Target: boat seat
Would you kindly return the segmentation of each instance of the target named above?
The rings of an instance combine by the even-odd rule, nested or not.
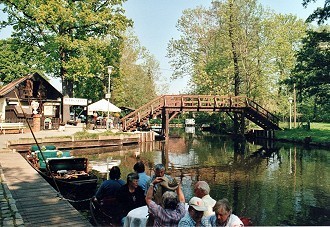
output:
[[[42,155],[40,151],[38,149],[36,152],[39,162],[39,168],[42,169],[46,169],[46,164],[43,158],[44,155],[45,159],[47,160],[49,158],[69,157],[71,157],[70,152],[71,151],[67,151],[51,150],[46,150],[42,152],[43,154],[43,157]]]
[[[40,145],[41,149],[43,146],[46,148],[46,150],[56,150],[56,146],[54,145],[46,145],[44,146],[45,145]],[[34,152],[39,150],[38,146],[36,145],[32,145],[30,149],[31,152]]]
[[[56,172],[60,170],[70,170],[83,171],[87,172],[88,162],[89,161],[85,158],[75,158],[71,156],[72,157],[56,158],[49,158],[48,161],[51,172]]]

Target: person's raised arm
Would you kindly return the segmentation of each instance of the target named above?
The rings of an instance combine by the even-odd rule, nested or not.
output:
[[[152,182],[151,182],[147,191],[146,198],[145,197],[146,203],[148,205],[149,207],[149,205],[152,200],[153,194],[154,184],[156,184],[164,180],[160,177],[155,178]]]
[[[185,199],[181,186],[181,184],[179,184],[176,190],[178,197],[179,202],[184,203],[185,203]]]

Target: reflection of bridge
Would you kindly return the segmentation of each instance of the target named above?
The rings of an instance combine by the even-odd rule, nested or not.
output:
[[[222,179],[234,172],[236,173],[229,177],[244,178],[249,170],[258,168],[266,162],[267,164],[281,161],[281,157],[279,153],[280,147],[274,145],[276,144],[268,144],[268,146],[262,146],[253,152],[247,147],[245,142],[238,142],[234,141],[234,150],[232,158],[220,160],[220,162],[208,159],[202,161],[199,158],[195,159],[191,162],[183,162],[174,164],[172,159],[170,161],[170,154],[175,154],[176,158],[181,155],[190,155],[186,152],[192,148],[194,151],[194,146],[191,147],[193,140],[188,141],[183,138],[170,138],[170,141],[158,141],[152,149],[161,151],[161,163],[166,167],[166,173],[172,176],[178,177],[182,180],[185,177],[191,177],[198,181],[201,179],[207,180],[207,182],[215,182],[220,173]],[[226,149],[225,142],[220,149]],[[204,155],[196,153],[196,157]],[[144,150],[140,152],[145,152],[148,150]],[[174,140],[176,144],[172,144]],[[149,150],[147,151],[151,152],[154,150]],[[194,162],[198,159],[198,163]]]
[[[133,112],[122,118],[123,129],[127,131],[133,131],[147,123],[150,118],[161,117],[162,119],[162,131],[163,135],[167,136],[169,131],[169,121],[182,112],[227,112],[232,119],[234,118],[229,113],[239,114],[241,121],[241,129],[245,117],[266,130],[276,130],[280,129],[278,125],[278,118],[255,102],[244,96],[224,96],[202,95],[163,95],[165,96],[160,96],[144,105]]]

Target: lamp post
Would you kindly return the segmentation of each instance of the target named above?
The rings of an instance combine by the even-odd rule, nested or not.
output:
[[[294,106],[293,107],[293,116],[294,128],[296,128],[297,116],[297,107],[296,103],[297,105],[296,98],[296,86],[294,82],[293,89],[293,102]]]
[[[89,105],[93,102],[92,101],[91,99],[88,99],[86,109],[86,125],[88,125],[90,123],[89,118],[89,107],[88,109]]]
[[[59,109],[59,124],[63,123],[62,122],[62,111],[61,113],[62,109],[61,107],[62,105],[62,100],[60,96],[58,99],[57,97],[57,101],[60,102]]]
[[[290,105],[289,118],[289,129],[293,128],[292,127],[292,105],[293,99],[294,98],[290,97],[288,99]]]
[[[110,112],[109,110],[110,106],[109,104],[111,95],[110,90],[110,76],[112,72],[113,68],[113,66],[107,66],[108,74],[108,93],[106,94],[106,98],[108,101],[108,106],[107,117],[106,126],[106,130],[109,130],[110,116],[109,112]]]

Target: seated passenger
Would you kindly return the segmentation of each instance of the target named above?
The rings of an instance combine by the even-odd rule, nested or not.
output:
[[[194,186],[194,192],[195,196],[202,199],[205,205],[208,209],[205,211],[204,212],[204,217],[210,216],[214,214],[213,209],[214,205],[216,204],[216,200],[215,200],[209,195],[210,189],[210,188],[207,182],[203,181],[198,181]]]
[[[143,162],[141,161],[140,161],[136,163],[133,168],[136,173],[138,173],[139,177],[139,180],[138,185],[145,191],[146,191],[147,183],[150,179],[150,175],[149,177],[145,172],[145,166]]]
[[[105,180],[101,185],[97,191],[95,195],[96,199],[99,200],[100,200],[106,197],[115,197],[115,196],[120,188],[120,187],[124,185],[126,183],[121,179],[120,178],[121,174],[120,169],[118,166],[113,166],[110,171],[109,174],[109,176],[110,180]]]
[[[185,216],[181,219],[178,225],[180,227],[185,227],[202,226],[201,220],[202,220],[204,212],[207,211],[207,208],[204,203],[203,200],[197,197],[192,197],[189,202],[189,206],[188,211]]]
[[[243,222],[241,221],[239,217],[233,214],[232,213],[232,209],[230,205],[228,200],[224,198],[216,202],[216,203],[213,209],[215,213],[215,214],[206,218],[202,221],[205,226],[218,226],[237,227],[244,226]]]
[[[171,178],[170,176],[165,174],[165,168],[163,164],[156,164],[154,168],[154,170],[155,174],[152,176],[147,184],[146,190],[146,192],[149,187],[149,184],[155,180],[156,178],[160,178],[163,180],[156,181],[160,183],[156,183],[153,185],[153,189],[152,200],[158,205],[162,205],[162,196],[165,192],[169,190],[171,191],[175,191],[178,185],[175,179]]]
[[[127,177],[127,183],[121,187],[118,191],[116,196],[119,207],[118,207],[121,213],[121,218],[122,218],[126,217],[129,212],[130,211],[136,208],[146,205],[144,193],[143,189],[139,186],[138,187],[138,183],[139,177],[137,173],[129,173]],[[123,223],[124,219],[122,222]]]
[[[158,177],[153,180],[148,189],[146,197],[146,202],[150,213],[154,216],[154,221],[153,226],[177,226],[180,220],[184,217],[185,213],[185,198],[180,185],[176,189],[176,193],[172,191],[167,191],[162,195],[163,203],[163,208],[161,205],[157,205],[152,199],[153,193],[153,189],[154,185],[163,182],[163,177]]]

